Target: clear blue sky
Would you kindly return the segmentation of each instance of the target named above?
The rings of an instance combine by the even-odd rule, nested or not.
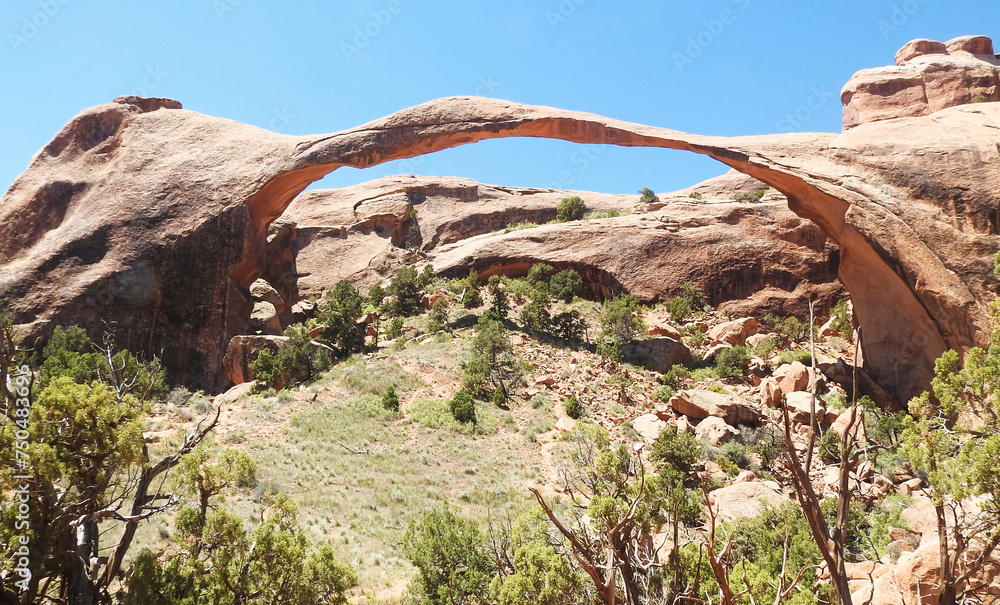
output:
[[[192,110],[294,134],[334,132],[437,97],[474,94],[597,113],[616,118],[712,135],[764,134],[785,131],[839,131],[841,86],[858,69],[889,64],[899,46],[918,36],[942,40],[965,34],[993,35],[1000,45],[1000,10],[995,0],[696,0],[650,0],[364,1],[274,0],[3,0],[0,17],[0,191],[4,191],[37,151],[78,111],[125,94],[173,97]],[[400,172],[462,176],[504,185],[545,186],[628,193],[647,186],[659,191],[677,189],[722,172],[721,164],[675,152],[580,146],[554,141],[520,139],[484,142],[443,152],[406,164],[396,162],[364,170],[341,169],[321,182],[321,186],[342,186]]]

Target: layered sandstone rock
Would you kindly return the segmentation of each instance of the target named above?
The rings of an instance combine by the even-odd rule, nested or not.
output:
[[[1000,122],[1000,103],[978,103],[948,108],[927,116],[862,123],[842,134],[801,134],[727,138],[695,135],[581,113],[480,98],[458,97],[433,101],[337,134],[292,137],[181,109],[174,101],[126,98],[78,114],[39,154],[0,200],[0,296],[11,301],[19,331],[25,338],[44,337],[57,322],[82,324],[94,333],[104,330],[110,317],[148,352],[159,352],[176,379],[193,385],[222,386],[221,357],[232,336],[247,333],[252,306],[248,288],[264,272],[269,226],[309,183],[342,166],[364,167],[492,138],[518,136],[558,138],[575,142],[673,148],[707,155],[782,192],[795,214],[815,222],[840,250],[839,278],[850,292],[862,331],[865,367],[899,399],[905,399],[928,386],[935,358],[948,347],[964,350],[985,342],[990,328],[985,307],[998,285],[991,266],[1000,226],[994,195],[1000,188],[1000,156],[995,126]]]
[[[994,55],[992,41],[984,36],[963,36],[944,43],[923,39],[911,41],[897,52],[895,66],[862,70],[855,74],[842,90],[843,112],[843,125],[846,130],[862,123],[902,117],[925,116],[942,109],[979,101],[1000,101],[1000,60]]]

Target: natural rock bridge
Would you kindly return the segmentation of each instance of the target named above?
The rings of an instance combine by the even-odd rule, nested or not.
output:
[[[106,322],[117,322],[130,339],[125,345],[160,353],[178,381],[218,387],[222,355],[232,335],[244,333],[251,306],[247,288],[260,274],[268,227],[306,186],[343,165],[361,168],[493,138],[520,136],[554,138],[580,143],[669,148],[707,155],[784,193],[792,211],[817,223],[841,249],[840,279],[850,292],[863,333],[864,366],[902,401],[927,387],[936,357],[947,348],[966,349],[986,339],[990,329],[986,308],[998,285],[991,268],[1000,224],[1000,103],[981,103],[950,108],[930,115],[861,124],[842,134],[795,134],[728,138],[701,136],[581,113],[480,98],[462,97],[435,100],[346,131],[320,136],[289,136],[181,109],[177,101],[125,97],[77,115],[35,158],[0,201],[0,296],[11,302],[22,334],[42,337],[57,322],[72,322],[98,329]]]

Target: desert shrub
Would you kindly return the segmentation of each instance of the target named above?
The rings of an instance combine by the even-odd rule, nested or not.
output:
[[[466,365],[462,379],[463,388],[474,396],[480,397],[489,396],[492,400],[494,391],[501,390],[505,403],[516,389],[523,385],[524,377],[524,363],[516,357],[506,331],[501,323],[482,318],[477,325],[476,334],[471,347],[472,357]]]
[[[743,443],[737,440],[731,440],[720,446],[720,454],[741,469],[747,469],[751,468],[751,460],[749,455],[751,451],[749,447]]]
[[[363,313],[364,300],[353,284],[346,280],[340,280],[333,289],[327,292],[324,302],[319,308],[317,314],[317,319],[321,324],[326,326],[322,333],[323,339],[334,345],[341,357],[345,357],[355,352],[361,351],[364,346],[367,326],[355,322]]]
[[[640,334],[645,333],[646,327],[639,314],[639,303],[637,298],[631,295],[625,294],[606,300],[603,305],[603,312],[599,320],[603,335],[616,345],[620,346],[632,341]]]
[[[434,303],[428,316],[428,331],[435,332],[442,330],[448,322],[447,304],[443,298],[438,298]]]
[[[819,441],[819,454],[822,460],[831,464],[839,462],[841,458],[841,444],[840,437],[834,430],[827,430],[821,437]]]
[[[390,360],[385,360],[369,363],[362,358],[355,357],[341,364],[337,369],[341,383],[347,388],[354,392],[382,396],[391,386],[398,391],[408,391],[418,388],[424,384],[423,380],[417,375],[407,372],[397,362]]]
[[[971,102],[974,103],[983,103],[988,102],[988,98],[984,95],[977,95],[973,97],[972,96]]]
[[[510,310],[510,306],[505,287],[505,279],[498,275],[494,275],[489,278],[487,285],[487,289],[491,298],[491,304],[490,308],[486,313],[491,320],[502,322],[507,321]]]
[[[527,328],[534,331],[539,332],[548,331],[551,319],[548,308],[550,304],[550,298],[547,289],[543,288],[536,288],[530,292],[530,301],[523,306],[519,316],[522,324]]]
[[[552,317],[549,323],[549,331],[555,336],[569,341],[578,342],[583,340],[587,326],[586,320],[581,317],[578,311],[574,310],[570,310],[558,314]]]
[[[852,329],[850,312],[846,301],[838,301],[830,310],[830,316],[832,320],[832,327],[845,339],[850,340],[852,337]]]
[[[285,335],[289,338],[279,348],[274,357],[274,361],[285,388],[309,382],[332,365],[331,357],[325,349],[315,345],[309,336],[307,328],[302,324],[294,324],[285,329]]]
[[[109,384],[123,381],[133,381],[136,386],[129,391],[143,399],[160,400],[169,394],[166,374],[155,356],[148,362],[140,359],[127,349],[122,349],[112,353],[110,365],[107,358],[90,339],[83,328],[73,325],[67,327],[57,326],[47,344],[42,350],[39,388],[44,389],[55,377],[68,377],[78,384],[85,384],[95,380]],[[105,344],[114,350],[114,339],[107,335]]]
[[[676,322],[682,322],[692,313],[702,309],[705,305],[705,294],[697,289],[692,283],[686,282],[682,286],[679,294],[666,300],[664,304],[670,314],[672,319]]]
[[[654,396],[656,399],[666,404],[675,394],[675,390],[669,386],[665,385],[660,387],[655,391]]]
[[[771,314],[764,317],[764,323],[771,326],[779,335],[792,342],[800,342],[809,339],[809,327],[808,322],[805,322],[794,316],[781,317]]]
[[[375,284],[369,291],[367,297],[367,303],[376,310],[380,309],[387,294],[384,288],[379,284]]]
[[[779,355],[779,362],[783,364],[789,364],[797,361],[806,365],[811,365],[812,357],[810,351],[806,349],[788,349],[782,351]]]
[[[661,378],[663,384],[670,387],[675,390],[681,389],[686,379],[690,377],[691,373],[688,367],[680,364],[674,364]]]
[[[394,316],[409,316],[419,311],[421,304],[421,290],[418,280],[418,272],[412,267],[401,267],[391,279],[388,290],[391,299],[385,309]]]
[[[779,345],[778,337],[772,336],[766,338],[753,347],[753,354],[763,359],[767,359]]]
[[[557,207],[557,214],[556,221],[563,222],[578,220],[582,218],[586,212],[586,208],[585,204],[581,198],[577,196],[570,196],[562,199]]]
[[[692,192],[689,194],[689,198],[701,200],[703,197],[702,193],[697,192]]]
[[[573,395],[564,402],[564,410],[569,417],[575,420],[580,418],[583,416],[584,410],[583,406],[577,397]]]
[[[577,296],[582,290],[582,278],[578,272],[572,269],[568,269],[552,275],[549,281],[549,289],[552,296],[566,303],[572,302],[573,298]]]
[[[461,423],[470,423],[475,424],[476,420],[476,415],[475,406],[473,398],[468,391],[461,389],[456,394],[449,402],[449,409],[452,416],[455,420]]]
[[[742,378],[746,375],[751,357],[751,349],[744,346],[737,346],[723,349],[717,353],[715,359],[718,375],[723,378]]]
[[[382,407],[389,412],[398,413],[400,409],[400,403],[394,386],[390,385],[386,390],[382,400]]]
[[[641,196],[638,203],[648,204],[649,203],[659,202],[659,199],[656,195],[650,188],[647,187],[639,190]]]
[[[766,189],[758,189],[751,192],[744,191],[737,194],[733,197],[736,201],[759,202],[768,190]]]
[[[554,272],[554,268],[548,264],[542,263],[535,263],[529,270],[526,278],[528,283],[536,287],[540,284],[548,285],[550,279]]]
[[[433,266],[430,264],[426,264],[423,268],[417,278],[417,284],[420,289],[426,289],[434,280],[436,276]]]
[[[386,329],[385,334],[386,338],[391,339],[398,339],[402,334],[404,325],[404,321],[402,317],[396,316],[390,322]]]
[[[690,347],[699,347],[705,344],[707,341],[706,333],[703,329],[693,324],[689,324],[681,327],[680,331],[685,342]]]
[[[486,593],[493,574],[493,568],[485,536],[473,520],[458,516],[448,506],[440,508],[425,510],[419,518],[410,523],[403,537],[403,551],[412,564],[418,569],[415,590],[431,604],[463,603]]]

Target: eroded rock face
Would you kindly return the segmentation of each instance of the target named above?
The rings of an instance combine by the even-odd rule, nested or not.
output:
[[[282,135],[184,110],[171,101],[128,99],[86,110],[72,120],[36,157],[0,200],[0,296],[11,301],[20,335],[43,338],[56,323],[78,323],[99,334],[109,317],[129,329],[120,344],[162,356],[175,379],[191,385],[222,386],[221,357],[232,336],[246,333],[252,306],[248,288],[264,271],[269,226],[308,184],[340,166],[364,167],[492,138],[518,136],[557,138],[575,142],[670,148],[705,154],[782,192],[795,214],[815,222],[840,250],[839,278],[851,294],[862,333],[865,368],[900,400],[927,387],[936,357],[948,347],[964,350],[986,341],[990,329],[985,307],[998,286],[991,267],[999,224],[995,196],[1000,187],[1000,103],[979,103],[948,108],[927,116],[863,123],[842,134],[800,134],[726,138],[702,136],[608,119],[595,115],[479,98],[461,97],[432,101],[344,132],[315,136]]]
[[[923,39],[911,41],[896,53],[896,66],[861,70],[842,89],[844,130],[863,123],[902,117],[925,116],[942,109],[979,101],[1000,101],[1000,60],[994,55],[992,41],[986,36],[963,36],[944,43]]]

